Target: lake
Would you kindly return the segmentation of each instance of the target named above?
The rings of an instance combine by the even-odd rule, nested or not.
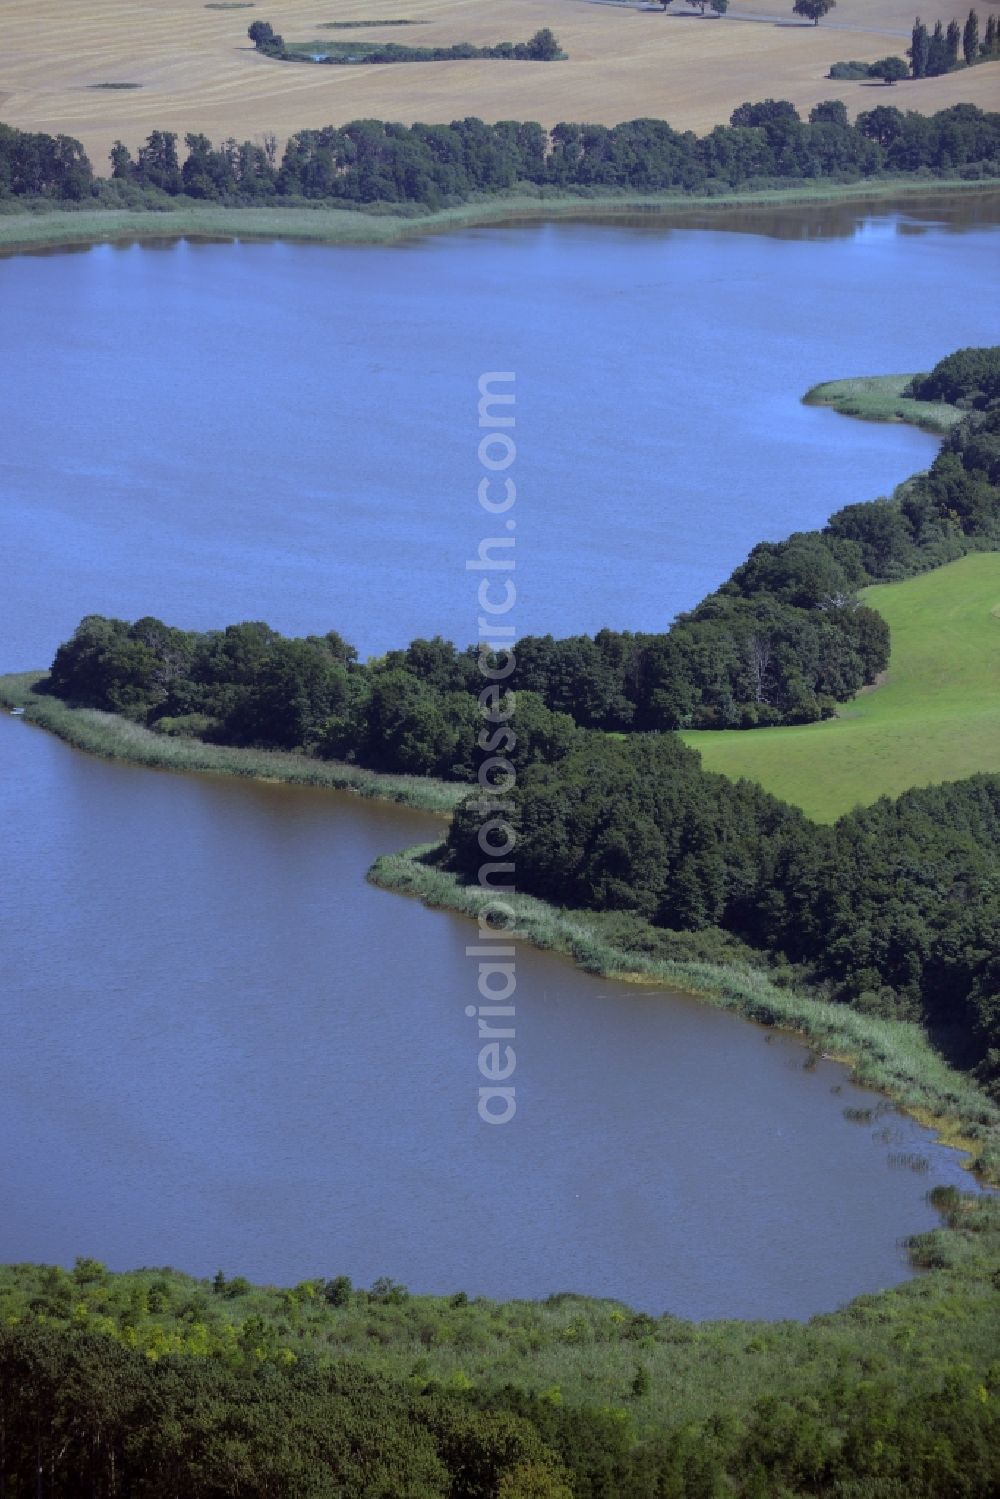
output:
[[[0,516],[6,558],[0,665],[9,670],[43,665],[84,613],[152,614],[193,629],[258,618],[291,633],[337,629],[368,655],[438,631],[464,645],[476,636],[475,594],[464,565],[485,533],[477,500],[477,377],[486,370],[517,373],[517,632],[568,634],[602,627],[659,630],[723,579],[757,541],[821,524],[840,505],[877,496],[932,459],[935,440],[913,429],[870,427],[800,403],[813,383],[846,375],[926,368],[955,347],[995,337],[1000,291],[1000,236],[960,204],[941,223],[892,214],[865,219],[842,208],[786,215],[786,239],[767,233],[571,224],[481,230],[383,248],[266,244],[117,247],[0,259],[0,318],[6,367],[4,439],[0,445]]]
[[[501,1130],[478,1122],[472,926],[364,883],[376,854],[435,836],[443,824],[424,815],[306,789],[172,776],[95,761],[5,714],[0,719],[0,803],[6,860],[0,916],[0,1131],[0,1260],[64,1261],[89,1253],[120,1269],[152,1263],[289,1283],[310,1275],[391,1276],[420,1291],[532,1297],[568,1289],[687,1317],[804,1317],[909,1274],[900,1237],[934,1225],[927,1186],[968,1181],[955,1155],[894,1110],[856,1124],[843,1111],[882,1105],[796,1043],[687,998],[589,977],[553,955],[524,949],[518,958],[518,1116]],[[809,384],[843,374],[928,366],[952,347],[989,338],[982,309],[998,305],[997,230],[883,215],[831,234],[564,225],[481,231],[384,250],[246,245],[111,249],[0,261],[0,317],[9,374],[0,495],[6,578],[0,613],[3,669],[42,665],[84,611],[158,615],[194,627],[254,616],[294,631],[339,629],[368,652],[436,631],[472,639],[477,609],[463,562],[478,542],[476,380],[486,368],[517,371],[519,629],[658,628],[724,576],[757,539],[820,523],[835,506],[885,491],[934,454],[934,440],[903,428],[871,428],[798,404]],[[928,1159],[923,1173],[893,1163],[908,1153]]]

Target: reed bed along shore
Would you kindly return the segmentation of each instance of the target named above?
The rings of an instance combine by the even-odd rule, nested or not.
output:
[[[903,395],[912,378],[911,374],[859,377],[823,382],[811,388],[803,398],[804,404],[829,407],[841,414],[862,420],[883,423],[902,423],[916,426],[935,435],[945,436],[966,413],[956,406],[941,402],[920,401]]]
[[[746,966],[667,961],[616,945],[601,928],[601,917],[585,911],[561,909],[535,897],[519,894],[507,898],[516,912],[518,936],[543,949],[564,953],[588,971],[613,979],[669,986],[734,1011],[752,1021],[801,1034],[814,1049],[849,1065],[854,1081],[890,1096],[902,1109],[937,1132],[943,1141],[967,1153],[970,1165],[985,1181],[1000,1182],[1000,1110],[970,1081],[939,1057],[917,1025],[874,1017],[776,985],[765,973]],[[424,844],[378,858],[367,876],[381,888],[418,898],[427,905],[477,918],[490,893],[462,882],[438,863],[443,844]]]
[[[589,195],[502,194],[434,212],[406,211],[404,205],[376,212],[332,205],[245,208],[189,204],[174,207],[130,209],[46,205],[0,212],[0,253],[80,247],[109,242],[165,241],[187,238],[202,240],[283,240],[335,244],[389,244],[422,235],[498,225],[554,220],[595,222],[629,216],[667,223],[682,222],[686,216],[754,209],[793,209],[816,205],[876,205],[887,211],[982,194],[1000,199],[998,183],[918,179],[908,177],[849,183],[796,183],[786,188],[708,196],[668,194],[600,193]]]
[[[447,816],[468,788],[429,778],[380,773],[338,762],[315,759],[306,755],[214,745],[195,739],[162,736],[119,716],[88,708],[73,708],[60,699],[33,691],[46,674],[34,672],[0,676],[0,704],[10,708],[23,708],[25,719],[50,731],[75,748],[109,759],[166,771],[207,773],[339,790]]]

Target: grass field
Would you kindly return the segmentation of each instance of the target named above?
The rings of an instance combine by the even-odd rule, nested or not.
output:
[[[825,382],[814,387],[803,398],[806,404],[829,407],[844,415],[868,421],[911,424],[936,434],[945,435],[964,415],[960,408],[939,402],[927,402],[904,397],[903,392],[913,375],[886,375]]]
[[[386,7],[386,20],[420,20],[420,45],[485,44],[526,38],[543,25],[553,29],[570,59],[557,67],[503,68],[488,60],[358,68],[281,67],[254,52],[245,34],[249,19],[269,20],[288,40],[321,35],[327,24],[360,19],[357,0],[257,0],[252,8],[220,9],[198,0],[89,0],[85,6],[58,0],[0,0],[0,119],[23,128],[68,133],[80,137],[101,171],[116,137],[133,146],[155,128],[252,138],[273,130],[282,141],[292,130],[365,117],[438,122],[474,115],[489,119],[581,120],[609,123],[644,115],[666,118],[679,128],[705,130],[725,120],[744,99],[789,98],[806,111],[822,98],[843,98],[852,113],[887,100],[889,90],[864,83],[834,83],[825,77],[832,62],[850,57],[866,61],[905,50],[914,19],[914,0],[842,0],[820,27],[792,23],[791,0],[733,0],[726,19],[701,19],[676,0],[670,11],[576,0],[403,0]],[[994,108],[1000,93],[1000,63],[899,86],[891,92],[894,106],[929,112],[963,100]],[[919,7],[927,23],[968,12],[964,0],[929,0]],[[365,30],[366,41],[400,40],[398,28],[374,26]],[[94,89],[94,83],[140,83],[138,91]],[[979,5],[983,25],[993,0]]]
[[[691,732],[682,737],[701,752],[704,766],[733,778],[748,777],[820,821],[831,821],[854,806],[870,804],[883,795],[894,796],[911,787],[958,779],[981,771],[1000,772],[1000,554],[982,552],[902,583],[870,587],[862,597],[888,620],[892,634],[892,653],[886,682],[842,706],[839,717],[809,726],[737,732]]]

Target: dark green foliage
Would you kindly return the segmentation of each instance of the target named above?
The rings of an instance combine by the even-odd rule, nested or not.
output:
[[[810,123],[825,123],[846,129],[850,125],[846,105],[840,100],[821,101],[810,112]],[[856,64],[837,64],[833,67],[854,67]],[[831,69],[830,78],[839,76]]]
[[[963,29],[963,56],[967,65],[972,67],[979,59],[979,21],[976,11],[971,9]]]
[[[794,13],[812,21],[814,25],[818,25],[821,18],[836,6],[836,0],[794,0],[793,9]]]
[[[6,197],[48,198],[78,201],[91,196],[94,180],[90,162],[81,144],[69,136],[24,132],[0,123],[0,200]]]
[[[854,60],[832,63],[828,75],[828,79],[840,81],[857,81],[870,78],[870,63]],[[845,109],[845,123],[849,123],[846,119],[846,106]]]
[[[969,409],[985,410],[1000,402],[1000,344],[990,347],[961,349],[941,360],[929,374],[914,377],[904,394],[922,400],[946,402]]]
[[[563,122],[548,132],[536,123],[505,121],[490,125],[472,117],[439,125],[405,125],[365,120],[292,134],[279,163],[273,135],[258,143],[227,140],[216,146],[199,132],[186,135],[187,155],[182,165],[174,132],[154,130],[135,156],[119,140],[111,150],[111,181],[96,180],[80,144],[68,138],[26,133],[0,125],[0,200],[9,197],[69,199],[156,206],[165,195],[237,205],[315,201],[362,204],[414,204],[434,209],[525,185],[554,190],[711,193],[818,179],[851,180],[887,173],[937,172],[949,176],[1000,177],[1000,117],[963,104],[930,117],[894,111],[869,111],[852,127],[841,113],[821,105],[806,124],[786,100],[740,105],[728,127],[719,126],[704,138],[674,131],[663,120],[639,119],[608,127]],[[992,17],[981,52],[984,57],[997,55],[998,33]],[[523,55],[547,55],[551,41],[539,31]],[[265,52],[282,41],[259,33]]]
[[[897,56],[888,56],[871,64],[869,71],[871,77],[880,78],[888,85],[893,85],[909,76],[909,69],[905,60]]]
[[[913,78],[918,79],[927,75],[930,52],[930,38],[926,27],[919,17],[917,17],[912,32],[909,53]]]

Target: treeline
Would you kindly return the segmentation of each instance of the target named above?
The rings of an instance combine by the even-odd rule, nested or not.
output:
[[[1000,115],[962,104],[929,116],[879,107],[861,114],[852,126],[840,101],[819,104],[804,122],[790,103],[770,100],[739,106],[730,123],[703,137],[675,131],[663,121],[642,118],[612,127],[562,122],[549,132],[537,123],[506,121],[491,125],[474,118],[438,125],[403,125],[364,119],[345,126],[301,131],[291,137],[279,162],[275,140],[213,143],[201,133],[187,134],[183,162],[175,132],[154,131],[135,154],[119,140],[111,151],[112,180],[97,179],[79,142],[0,127],[0,197],[35,197],[155,206],[159,195],[236,205],[303,202],[414,204],[432,209],[522,187],[534,190],[717,193],[817,180],[850,181],[886,174],[929,173],[974,179],[1000,177]]]
[[[662,634],[599,630],[595,636],[521,638],[506,688],[517,692],[518,734],[513,756],[517,769],[569,753],[578,729],[646,731],[686,728],[742,728],[813,721],[829,715],[886,667],[889,656],[889,630],[880,614],[858,602],[857,590],[870,582],[902,579],[974,550],[1000,548],[1000,410],[993,401],[998,350],[963,350],[938,366],[919,387],[977,407],[952,430],[928,473],[917,476],[887,500],[851,505],[836,513],[824,529],[758,545],[727,582]],[[152,618],[129,623],[92,616],[58,649],[52,666],[51,689],[71,701],[120,713],[164,733],[187,734],[231,744],[286,749],[351,760],[377,770],[468,779],[476,774],[482,678],[477,647],[460,650],[444,639],[420,640],[366,664],[339,634],[288,640],[260,622],[200,634],[179,630]]]
[[[70,1272],[54,1266],[0,1267],[0,1491],[10,1499],[286,1499],[764,1499],[849,1499],[867,1493],[896,1499],[985,1499],[1000,1486],[995,1349],[997,1210],[989,1199],[974,1201],[947,1189],[932,1194],[949,1225],[914,1242],[914,1254],[930,1275],[811,1322],[693,1324],[567,1294],[536,1303],[422,1297],[355,1291],[344,1275],[283,1289],[252,1286],[240,1277],[200,1282],[168,1270],[111,1275],[99,1262],[82,1258]]]
[[[753,784],[703,772],[698,755],[673,736],[634,736],[623,742],[593,734],[557,763],[529,767],[503,800],[502,821],[512,829],[517,889],[565,907],[630,912],[668,931],[718,930],[797,969],[797,978],[830,997],[882,1015],[921,1022],[959,1065],[976,1067],[983,1083],[1000,1077],[1000,962],[995,939],[1000,926],[1000,777],[981,776],[884,800],[822,828]],[[478,797],[456,812],[448,839],[449,866],[474,880],[485,860],[478,835],[488,814]]]

